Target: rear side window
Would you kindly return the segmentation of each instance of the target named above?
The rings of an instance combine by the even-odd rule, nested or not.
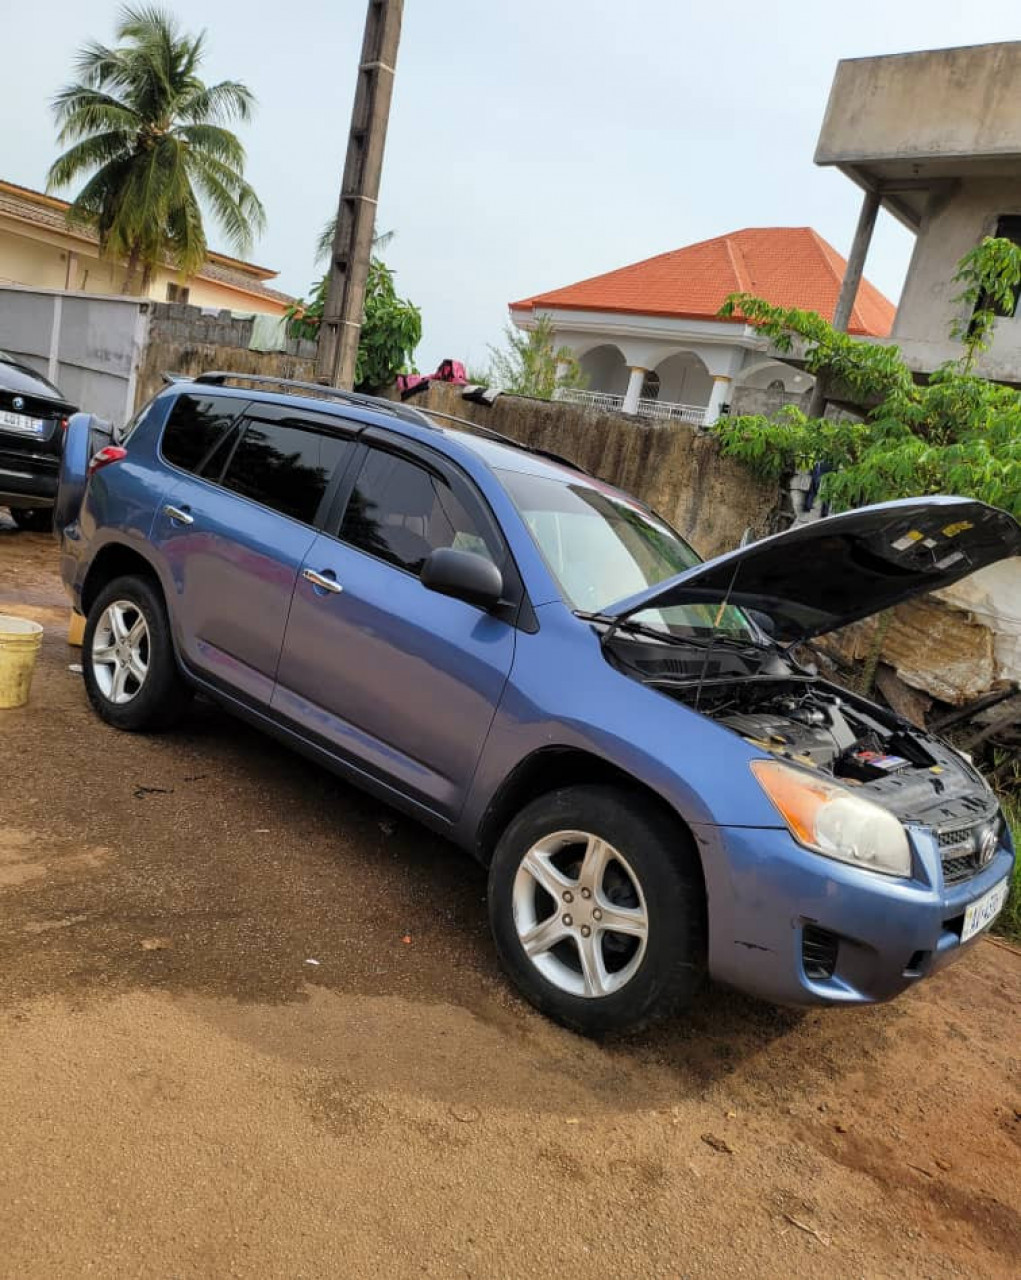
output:
[[[353,446],[347,439],[290,423],[252,420],[248,422],[219,482],[227,489],[304,523],[312,524],[333,473]]]
[[[204,461],[236,418],[240,406],[238,401],[220,397],[181,394],[173,406],[162,438],[161,451],[166,461],[185,471],[198,473]]]
[[[406,459],[378,450],[369,451],[348,502],[340,532],[341,540],[416,574],[432,550],[451,547],[480,554],[500,565],[503,553],[491,531],[480,525],[444,479]]]

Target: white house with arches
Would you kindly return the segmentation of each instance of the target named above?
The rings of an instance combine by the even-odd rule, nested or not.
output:
[[[811,376],[769,357],[767,342],[740,314],[724,319],[718,313],[727,296],[738,291],[755,294],[774,304],[813,310],[831,319],[846,266],[845,260],[811,228],[746,228],[510,304],[511,319],[517,327],[528,331],[542,315],[551,318],[557,347],[570,347],[588,380],[585,390],[563,390],[562,398],[645,417],[678,419],[705,426],[715,421],[738,388],[772,389],[780,400],[798,397],[811,387]],[[848,328],[854,335],[884,337],[890,332],[896,308],[869,282],[863,279]]]

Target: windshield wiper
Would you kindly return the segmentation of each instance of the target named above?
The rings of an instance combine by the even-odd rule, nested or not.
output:
[[[742,639],[717,632],[710,639],[680,636],[636,621],[630,617],[621,618],[594,612],[576,610],[574,615],[583,620],[606,625],[607,629],[601,637],[601,644],[605,646],[617,631],[624,631],[670,644],[705,650],[722,645],[741,650],[752,650],[759,652],[768,647],[757,643],[752,639]]]

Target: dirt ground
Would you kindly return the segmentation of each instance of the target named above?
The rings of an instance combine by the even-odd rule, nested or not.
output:
[[[643,1036],[596,1046],[550,1025],[516,998],[501,978],[486,931],[483,873],[452,848],[207,705],[197,705],[180,731],[138,739],[109,730],[90,713],[66,638],[67,613],[50,538],[0,529],[0,608],[42,621],[47,629],[29,708],[0,713],[0,1276],[429,1276],[441,1277],[1008,1276],[1021,1256],[1019,1035],[1021,956],[991,942],[893,1005],[861,1011],[784,1012],[714,989],[682,1020]]]

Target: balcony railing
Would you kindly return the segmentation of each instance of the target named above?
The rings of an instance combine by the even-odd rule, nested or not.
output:
[[[643,398],[638,401],[637,416],[649,419],[683,421],[700,427],[704,422],[706,407]],[[557,388],[554,398],[563,402],[618,412],[622,411],[625,396],[597,391],[568,388]]]

